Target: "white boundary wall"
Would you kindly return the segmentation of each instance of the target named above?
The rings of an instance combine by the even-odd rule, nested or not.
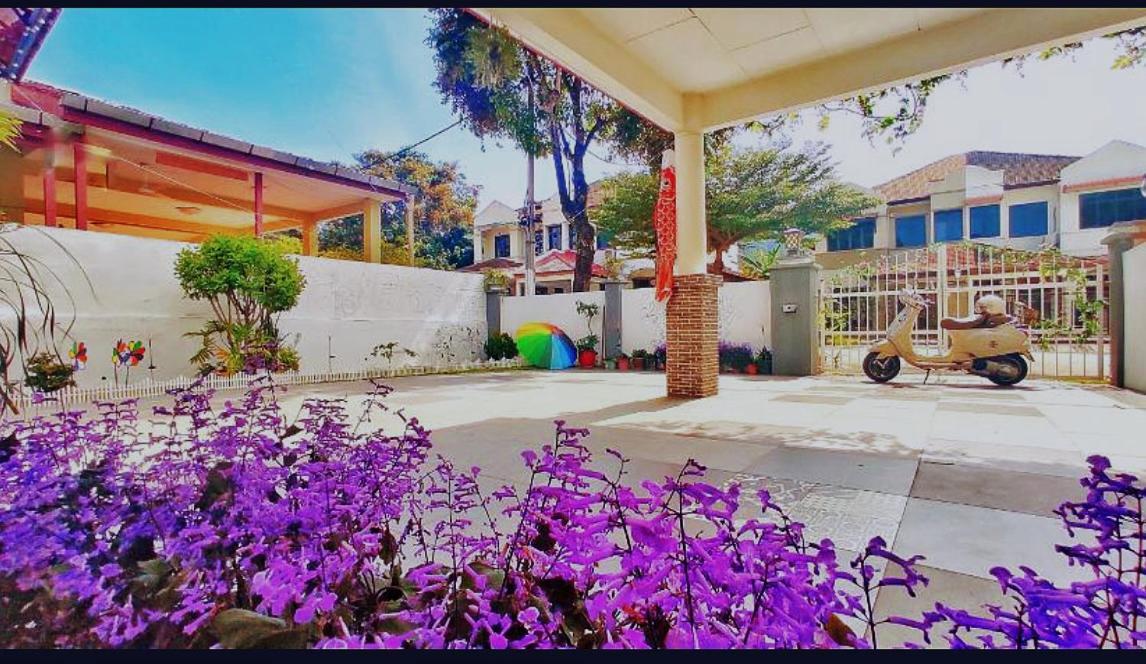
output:
[[[388,368],[383,358],[367,358],[373,346],[394,341],[419,354],[411,360],[398,350],[393,367],[456,365],[480,360],[487,333],[482,275],[298,256],[299,265],[308,282],[297,307],[281,316],[278,327],[301,354],[301,373],[352,372]],[[167,380],[196,373],[187,359],[198,349],[198,339],[182,336],[199,328],[212,316],[206,303],[186,300],[174,275],[174,262],[179,250],[192,245],[89,231],[36,227],[18,227],[3,236],[19,249],[37,258],[65,284],[73,300],[70,304],[59,282],[51,286],[58,319],[65,323],[76,314],[70,339],[58,341],[58,349],[66,360],[73,338],[88,345],[88,368],[75,376],[79,387],[100,387],[114,382],[110,352],[117,339],[139,339],[147,348],[147,358],[131,372],[131,383],[148,378],[147,365],[155,363],[154,380]]]
[[[758,351],[764,344],[771,348],[770,331],[770,292],[767,280],[723,284],[719,294],[720,340],[749,343]],[[601,315],[594,320],[593,333],[601,337],[605,299],[603,290],[590,292],[547,295],[528,297],[505,297],[502,301],[502,328],[513,336],[517,327],[526,322],[546,322],[558,326],[575,341],[587,333],[585,321],[575,313],[578,300],[601,305]],[[653,289],[622,289],[622,350],[628,354],[639,347],[651,352],[665,339],[665,304],[655,301]]]
[[[588,304],[598,304],[599,314],[594,318],[592,331],[598,338],[598,351],[600,351],[605,304],[604,291],[589,291],[589,292],[526,296],[510,296],[502,298],[501,317],[501,330],[516,338],[517,327],[528,322],[540,322],[549,323],[556,326],[566,333],[573,342],[588,334],[586,319],[576,313],[576,302],[582,301]]]
[[[1146,244],[1141,244],[1123,253],[1124,312],[1125,382],[1126,387],[1142,392],[1146,392]]]
[[[769,281],[749,281],[722,284],[719,290],[718,314],[719,318],[719,340],[729,342],[748,343],[757,351],[763,346],[771,347],[770,302]],[[644,289],[627,289],[622,291],[622,348],[627,354],[639,348],[652,352],[657,345],[665,342],[666,303],[655,301],[655,289]]]

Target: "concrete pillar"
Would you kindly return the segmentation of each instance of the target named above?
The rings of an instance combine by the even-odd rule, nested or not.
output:
[[[705,187],[703,134],[699,132],[681,132],[674,134],[674,148],[676,164],[677,252],[675,274],[702,274],[706,273],[707,251],[705,205]]]
[[[602,351],[604,359],[611,359],[617,357],[622,351],[622,290],[624,282],[620,281],[606,281],[603,285],[605,295],[604,316],[602,330]]]
[[[499,287],[490,288],[486,293],[486,313],[488,336],[499,334],[501,331],[501,309],[502,299],[506,293],[506,289]]]
[[[812,375],[817,370],[819,349],[818,336],[818,292],[821,267],[808,256],[780,260],[770,273],[771,313],[771,337],[773,348],[773,372],[778,375],[799,376]]]
[[[264,214],[264,187],[263,174],[260,172],[254,172],[254,233],[257,238],[263,234]]]
[[[412,195],[405,200],[405,224],[407,248],[408,260],[409,265],[413,266],[415,263],[415,255],[414,238],[415,234],[414,227],[414,213],[413,209],[414,201]]]
[[[74,179],[75,225],[76,230],[88,230],[88,224],[87,151],[83,136],[77,136],[73,144]]]
[[[373,200],[366,200],[364,204],[363,227],[363,253],[365,261],[371,263],[381,263],[381,215],[380,204]]]
[[[1111,363],[1109,375],[1111,385],[1118,387],[1125,387],[1125,332],[1126,290],[1124,276],[1123,254],[1137,244],[1146,242],[1146,222],[1121,222],[1112,226],[1109,233],[1101,242],[1108,247],[1109,259],[1109,274],[1110,286],[1108,300],[1108,332],[1110,336],[1110,351]]]

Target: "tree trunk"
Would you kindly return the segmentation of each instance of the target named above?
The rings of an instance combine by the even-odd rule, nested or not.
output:
[[[553,147],[552,154],[557,180],[559,197],[563,214],[576,235],[576,257],[572,290],[576,292],[588,291],[591,282],[593,261],[596,247],[595,229],[589,222],[587,210],[589,188],[585,177],[584,157],[595,130],[586,130],[581,123],[581,102],[579,81],[574,80],[569,87],[570,101],[573,106],[573,146],[568,144],[559,121],[551,116],[549,128]],[[566,160],[568,160],[569,180],[566,179]]]
[[[727,247],[723,247],[717,246],[715,253],[715,257],[712,265],[716,274],[723,274],[724,270],[724,263],[723,254]]]

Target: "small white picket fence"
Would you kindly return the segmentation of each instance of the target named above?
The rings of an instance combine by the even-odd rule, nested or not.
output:
[[[315,373],[288,372],[271,374],[271,381],[276,385],[288,386],[357,381],[411,376],[493,371],[520,368],[525,365],[521,357],[502,360],[474,361],[438,366],[410,366],[388,369],[366,369],[355,371]],[[118,401],[163,396],[171,390],[188,388],[199,379],[182,377],[163,381],[145,379],[126,385],[105,385],[97,387],[71,387],[56,391],[39,399],[32,393],[21,394],[15,400],[21,411],[33,405],[46,402],[58,405],[104,401]],[[239,374],[231,376],[209,376],[202,381],[201,388],[214,391],[244,389],[256,384],[264,384],[267,374]]]

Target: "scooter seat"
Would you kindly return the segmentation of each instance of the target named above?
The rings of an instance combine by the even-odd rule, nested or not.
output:
[[[1006,324],[1012,321],[1011,316],[1003,315],[979,315],[963,318],[945,318],[940,321],[940,328],[947,330],[965,330],[983,328],[991,328]]]

